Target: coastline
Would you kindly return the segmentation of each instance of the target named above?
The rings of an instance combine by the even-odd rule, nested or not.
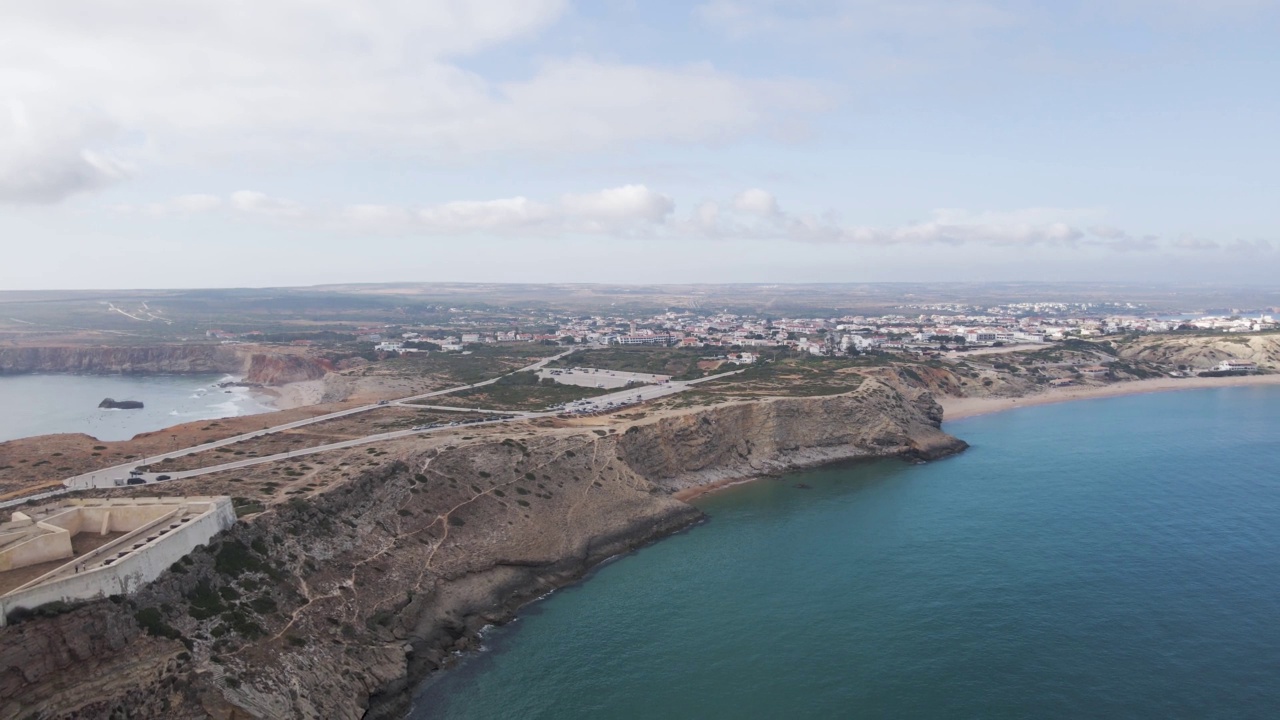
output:
[[[254,392],[261,402],[277,411],[289,410],[308,406],[322,404],[325,391],[325,380],[314,380],[290,382],[280,386],[255,388]]]
[[[1082,386],[1052,389],[1035,395],[1013,398],[938,398],[944,410],[943,426],[948,420],[956,420],[1030,406],[1150,393],[1222,387],[1280,386],[1280,374],[1222,378],[1160,378],[1097,386]],[[702,515],[696,504],[697,499],[734,487],[839,462],[828,463],[799,463],[782,471],[767,471],[752,475],[726,478],[672,492],[671,497],[688,505]],[[499,624],[504,624],[514,618],[530,604],[546,597],[547,593],[534,597],[521,597],[505,607]],[[555,585],[552,591],[584,580],[614,555],[599,561],[586,563],[584,569]],[[661,541],[699,522],[695,521],[686,525],[655,533],[634,548]],[[429,671],[420,675],[408,686],[420,689],[427,678],[438,671]],[[867,460],[893,456],[871,455],[856,460]],[[479,638],[477,633],[473,644],[466,649],[472,650],[478,646]]]
[[[1233,377],[1203,378],[1159,378],[1118,383],[1100,386],[1080,386],[1050,389],[1038,394],[1019,397],[941,397],[937,398],[944,411],[944,423],[952,421],[1026,407],[1066,402],[1158,392],[1225,387],[1280,385],[1280,374]]]
[[[937,397],[943,409],[943,423],[1026,407],[1084,400],[1140,394],[1221,387],[1262,386],[1280,386],[1280,374],[1233,377],[1207,378],[1158,378],[1126,382],[1100,386],[1081,386],[1049,389],[1039,394],[1017,397]],[[675,499],[691,504],[700,498],[736,486],[778,476],[776,471],[751,476],[728,478],[680,490],[672,494]],[[785,472],[800,471],[814,466],[801,463]]]
[[[724,490],[731,487],[754,482],[776,476],[767,473],[759,475],[719,480],[703,485],[691,487],[673,493],[672,497],[683,502],[690,504],[698,498]]]

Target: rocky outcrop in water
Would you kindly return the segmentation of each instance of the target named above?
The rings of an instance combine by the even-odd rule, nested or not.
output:
[[[936,458],[966,447],[939,429],[940,411],[931,396],[871,380],[844,396],[758,400],[690,410],[615,427],[512,428],[510,435],[462,439],[460,435],[406,441],[368,471],[352,475],[331,461],[326,489],[278,504],[198,550],[139,594],[0,629],[0,717],[327,718],[401,718],[415,685],[456,652],[476,647],[482,626],[508,619],[521,605],[578,578],[601,561],[687,527],[703,516],[672,495],[676,491],[838,460],[875,457]]]
[[[124,400],[126,401],[117,401],[111,398],[105,398],[97,407],[101,409],[118,409],[123,410],[140,409],[144,409],[144,403],[140,401]]]

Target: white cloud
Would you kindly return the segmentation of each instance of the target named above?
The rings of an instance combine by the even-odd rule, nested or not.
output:
[[[295,218],[303,216],[306,211],[303,205],[294,201],[273,197],[260,192],[244,190],[231,193],[229,200],[229,206],[239,212],[256,215],[281,218]]]
[[[124,215],[141,214],[154,217],[177,216],[191,216],[207,214],[227,207],[228,202],[218,195],[197,193],[177,196],[166,201],[149,203],[140,205],[118,204],[108,206],[107,209],[115,213]]]
[[[268,218],[348,233],[447,236],[484,235],[491,236],[560,238],[572,236],[667,238],[676,240],[769,241],[890,247],[971,246],[1014,250],[1041,247],[1118,252],[1210,252],[1223,248],[1217,242],[1185,236],[1169,241],[1152,234],[1136,234],[1098,221],[1106,214],[1098,209],[1027,208],[1018,210],[974,212],[952,208],[933,210],[927,220],[892,226],[859,225],[843,222],[834,214],[792,213],[782,209],[773,193],[755,187],[736,194],[728,204],[708,200],[695,206],[687,216],[677,217],[674,199],[639,183],[585,193],[563,195],[557,201],[543,202],[522,196],[491,200],[455,201],[419,207],[378,204],[347,205],[336,210],[321,209],[251,191],[238,191],[224,199],[211,195],[184,195],[164,203],[144,206],[139,210],[151,215],[193,214],[221,211],[248,218]],[[1272,245],[1265,240],[1237,241],[1227,249],[1254,254],[1271,251]]]
[[[818,36],[889,34],[912,36],[948,36],[963,32],[1006,26],[1017,21],[1016,17],[995,3],[978,0],[734,0],[711,0],[698,6],[697,13],[708,25],[734,37],[765,35],[799,41]]]
[[[670,197],[637,184],[578,194],[566,194],[554,203],[540,202],[521,196],[511,198],[476,201],[455,201],[421,207],[410,207],[382,204],[351,204],[332,211],[250,190],[236,191],[225,198],[208,194],[187,194],[164,202],[135,206],[111,206],[112,211],[157,216],[178,216],[223,211],[233,216],[285,220],[327,228],[364,232],[454,234],[476,233],[498,235],[525,234],[552,235],[648,232],[664,227],[675,206]]]
[[[171,203],[173,211],[190,213],[207,212],[217,209],[223,205],[223,200],[219,196],[208,194],[189,194],[175,197]]]
[[[548,222],[556,217],[556,212],[549,206],[531,201],[523,196],[514,198],[485,201],[458,201],[418,210],[417,217],[421,229],[439,233],[482,232],[503,233],[531,229]]]
[[[340,211],[339,220],[341,224],[392,232],[402,231],[412,223],[413,215],[411,211],[405,208],[390,205],[372,204],[348,205]]]
[[[38,142],[0,120],[0,199],[52,201],[124,176],[113,156],[127,157],[138,164],[232,162],[249,157],[262,162],[421,154],[463,155],[499,151],[549,154],[592,150],[642,141],[717,142],[790,124],[794,113],[823,108],[823,98],[805,83],[747,80],[706,65],[643,66],[583,57],[545,59],[534,67],[508,63],[501,83],[461,67],[459,59],[538,33],[563,15],[568,0],[380,0],[354,4],[340,0],[261,0],[250,5],[189,0],[118,0],[108,3],[7,2],[0,31],[0,102],[31,106],[30,126],[44,128],[67,122],[72,130]]]
[[[720,206],[717,202],[705,201],[696,207],[691,217],[690,222],[695,229],[709,235],[716,235],[721,216]]]
[[[671,199],[642,185],[628,185],[584,194],[567,194],[555,203],[542,203],[523,197],[484,201],[457,201],[415,210],[417,230],[434,233],[537,234],[541,235],[626,233],[634,231],[649,231],[663,226],[675,205]]]
[[[762,189],[752,188],[738,194],[734,199],[734,207],[737,211],[762,217],[772,217],[779,214],[779,208],[776,198],[770,193]]]
[[[560,202],[567,216],[606,223],[643,223],[660,224],[674,211],[675,203],[670,197],[651,190],[643,185],[629,185],[583,195],[566,195]]]
[[[956,209],[933,210],[930,220],[890,227],[877,227],[844,223],[834,213],[810,214],[785,212],[771,193],[756,188],[737,194],[727,213],[716,203],[706,203],[696,208],[685,228],[711,237],[768,240],[786,240],[806,243],[881,246],[914,245],[958,245],[969,244],[1006,247],[1015,246],[1101,244],[1107,241],[1090,235],[1072,223],[1096,215],[1097,211],[1032,208],[1009,212],[972,212]]]
[[[1174,249],[1198,251],[1219,249],[1222,245],[1214,241],[1187,235],[1169,241],[1169,246]]]
[[[125,178],[128,174],[127,165],[100,149],[101,140],[114,134],[110,124],[95,116],[73,117],[44,116],[27,103],[10,98],[6,113],[0,113],[0,203],[53,203],[77,193],[93,190]]]
[[[1250,256],[1267,253],[1270,253],[1276,248],[1270,240],[1260,239],[1248,240],[1242,239],[1237,239],[1224,247],[1229,252]]]

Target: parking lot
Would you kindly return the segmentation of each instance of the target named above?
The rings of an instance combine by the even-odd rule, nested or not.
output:
[[[670,380],[670,376],[589,368],[549,369],[544,368],[538,371],[539,378],[553,378],[560,384],[590,387],[600,387],[608,389],[627,387],[628,383],[647,384],[660,384]]]

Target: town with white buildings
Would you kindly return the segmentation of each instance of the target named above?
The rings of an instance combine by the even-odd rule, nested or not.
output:
[[[1160,317],[1140,312],[1141,308],[1060,303],[1021,303],[984,309],[961,305],[904,306],[897,312],[879,315],[848,315],[836,317],[772,317],[724,312],[671,311],[642,317],[533,315],[519,320],[520,326],[507,327],[478,311],[453,310],[454,322],[418,327],[392,326],[359,328],[357,338],[378,353],[466,352],[469,345],[528,342],[565,345],[686,347],[719,351],[736,362],[751,362],[761,348],[783,348],[815,355],[853,355],[874,351],[906,352],[963,351],[982,347],[1045,344],[1073,338],[1089,339],[1117,335],[1182,332],[1248,333],[1280,328],[1273,313]]]

